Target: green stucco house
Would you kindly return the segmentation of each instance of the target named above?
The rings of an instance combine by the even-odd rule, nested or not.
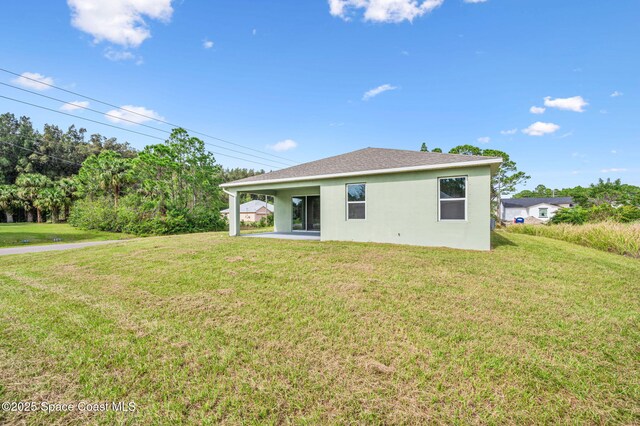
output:
[[[490,178],[501,162],[501,158],[374,148],[364,149],[230,182],[222,185],[230,200],[229,219],[230,236],[240,235],[239,200],[238,193],[266,194],[274,197],[274,210],[275,232],[279,234],[303,234],[316,235],[323,241],[333,240],[390,243],[482,250],[490,250]]]

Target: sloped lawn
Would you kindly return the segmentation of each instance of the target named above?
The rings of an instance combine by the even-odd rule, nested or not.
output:
[[[495,251],[479,252],[386,245],[235,238],[215,233],[151,238],[80,250],[3,257],[0,261],[0,401],[75,402],[134,401],[136,412],[0,413],[0,423],[144,423],[148,424],[277,423],[315,424],[374,423],[510,423],[612,423],[631,424],[640,422],[640,261],[564,242],[515,234],[495,234]]]

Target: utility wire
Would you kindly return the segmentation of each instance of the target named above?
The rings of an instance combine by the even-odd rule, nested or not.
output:
[[[0,95],[0,98],[2,98],[20,103],[46,110],[60,114],[95,123],[125,131],[152,138],[157,140],[164,141],[164,139],[160,137],[141,132],[102,122],[95,120],[64,112],[28,102],[5,96]],[[211,153],[222,156],[250,162],[261,165],[278,169],[279,167],[272,164],[268,164],[244,158],[233,156],[228,154],[211,151]]]
[[[139,113],[135,111],[120,107],[114,104],[107,102],[76,92],[48,83],[28,77],[22,75],[4,68],[0,68],[0,71],[22,78],[33,81],[40,84],[63,91],[67,93],[87,99],[105,105],[133,114],[171,126],[175,128],[180,127],[192,133],[207,137],[225,143],[239,147],[273,157],[281,159],[294,164],[300,164],[287,158],[252,148],[211,135],[191,129],[154,117]]]
[[[173,133],[167,130],[137,122],[137,121],[124,118],[119,116],[94,109],[81,105],[80,105],[57,98],[46,95],[30,90],[2,82],[0,82],[1,85],[32,94],[65,104],[70,105],[109,117],[119,120],[142,126],[150,129],[169,134]],[[243,155],[252,155],[247,153],[222,146],[207,142],[203,142],[207,145],[229,151]],[[281,161],[273,160],[259,156],[253,155],[254,157],[267,161],[281,164],[285,166],[289,167],[290,165]]]
[[[71,161],[60,158],[47,154],[42,153],[28,148],[22,147],[22,146],[11,143],[5,140],[0,140],[0,143],[3,143],[21,149],[34,153],[41,155],[60,161],[81,167],[82,165],[83,164],[73,162]],[[37,141],[42,141],[40,140],[28,139],[32,142]]]

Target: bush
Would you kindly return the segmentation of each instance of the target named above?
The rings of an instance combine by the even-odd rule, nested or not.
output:
[[[122,198],[117,210],[112,200],[108,198],[102,198],[95,200],[78,200],[74,205],[68,222],[73,226],[84,229],[92,229],[115,232],[123,232],[142,236],[214,231],[223,230],[225,226],[225,222],[216,209],[207,209],[200,207],[189,210],[169,210],[163,216],[150,205],[146,205],[133,196]]]
[[[630,205],[618,207],[614,207],[607,203],[587,208],[579,207],[559,209],[549,223],[556,224],[571,224],[578,225],[588,223],[594,223],[608,221],[627,223],[640,220],[640,208]]]
[[[585,223],[588,219],[589,215],[587,209],[580,207],[573,208],[563,208],[557,211],[552,218],[550,222],[556,224],[564,223],[575,224],[581,224]]]

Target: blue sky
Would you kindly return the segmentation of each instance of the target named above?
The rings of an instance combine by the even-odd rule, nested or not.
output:
[[[542,183],[552,187],[585,185],[607,176],[640,185],[640,25],[640,3],[634,0],[598,1],[504,0],[392,0],[242,1],[98,0],[40,1],[4,1],[0,29],[1,68],[50,80],[56,85],[121,106],[130,106],[192,129],[299,162],[308,161],[369,146],[418,150],[422,142],[447,150],[461,143],[506,151],[532,178],[526,188]],[[73,124],[126,141],[139,148],[156,140],[0,99],[0,111],[30,116],[39,128],[47,121],[64,127]],[[1,85],[0,94],[60,110],[61,104]],[[113,123],[101,115],[77,108],[69,113],[164,137],[162,133],[124,122]],[[70,101],[82,101],[86,99],[32,84],[31,90]],[[275,168],[218,155],[217,160],[226,166]],[[19,85],[14,76],[0,72],[0,82]],[[106,112],[112,109],[90,101],[89,107]],[[280,166],[275,162],[252,157],[255,161]],[[238,154],[217,148],[210,148],[217,153]],[[151,121],[143,123],[164,128],[170,127]],[[237,148],[204,138],[219,145]]]

